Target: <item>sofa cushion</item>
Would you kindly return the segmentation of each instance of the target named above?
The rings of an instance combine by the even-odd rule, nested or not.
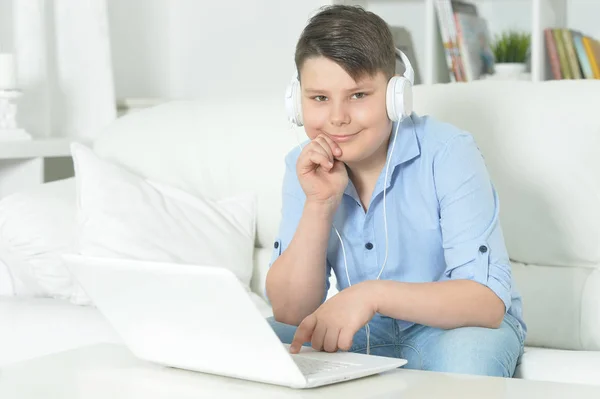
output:
[[[539,348],[526,347],[520,363],[517,368],[515,373],[515,377],[524,379],[570,383],[580,383],[585,384],[600,385],[600,381],[598,377],[600,374],[600,352],[584,351],[573,351]]]
[[[254,254],[254,259],[253,274],[251,284],[252,291],[256,293],[261,296],[264,300],[268,300],[265,293],[266,277],[268,270],[272,249],[268,248],[256,248]]]
[[[253,292],[257,294],[268,303],[268,299],[266,295],[265,286],[267,273],[269,269],[269,265],[273,255],[274,249],[272,245],[270,248],[257,248],[255,249],[253,274],[251,286]],[[335,275],[332,273],[329,279],[330,287],[327,295],[327,299],[338,293],[337,282]]]
[[[512,272],[515,283],[523,299],[523,313],[528,329],[526,344],[532,346],[577,350],[600,350],[600,270],[594,268],[572,267],[560,267],[543,265],[525,264],[517,262],[512,262]]]

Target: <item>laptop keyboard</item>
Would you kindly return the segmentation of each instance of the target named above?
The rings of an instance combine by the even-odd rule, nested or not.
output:
[[[348,363],[343,363],[323,360],[310,358],[302,356],[292,356],[294,361],[304,375],[307,376],[323,372],[327,372],[346,368],[354,364]]]

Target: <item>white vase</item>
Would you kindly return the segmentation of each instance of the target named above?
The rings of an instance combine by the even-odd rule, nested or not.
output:
[[[526,74],[526,63],[496,63],[494,66],[495,71],[493,75],[492,74],[492,79],[505,80],[520,80],[525,78]]]

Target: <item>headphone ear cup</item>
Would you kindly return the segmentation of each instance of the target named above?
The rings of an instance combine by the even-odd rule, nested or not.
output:
[[[300,90],[300,84],[297,78],[295,76],[288,86],[286,90],[285,100],[286,110],[288,116],[288,120],[292,123],[298,126],[303,126],[302,115],[301,103]]]
[[[412,85],[406,77],[402,76],[393,76],[388,83],[386,98],[386,106],[389,119],[395,122],[400,121],[402,118],[407,117],[412,113],[413,107]]]

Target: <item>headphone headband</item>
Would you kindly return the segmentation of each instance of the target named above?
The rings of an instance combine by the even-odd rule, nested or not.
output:
[[[408,58],[400,49],[396,48],[395,51],[397,55],[399,55],[405,67],[405,71],[403,75],[410,81],[411,85],[414,85],[414,74],[415,76],[414,70],[410,61]]]

